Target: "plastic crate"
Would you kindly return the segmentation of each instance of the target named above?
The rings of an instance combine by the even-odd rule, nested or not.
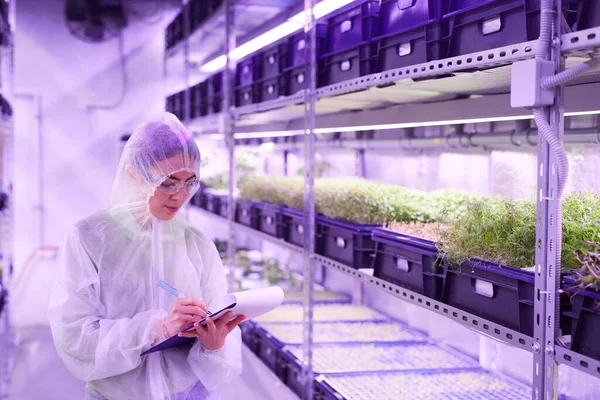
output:
[[[219,94],[208,99],[208,114],[220,114],[223,109],[223,96]]]
[[[389,70],[441,59],[447,57],[447,22],[442,22],[443,11],[447,9],[447,0],[428,0],[412,1],[382,0],[380,11],[379,35],[375,38],[378,42],[378,53],[377,70],[381,72]]]
[[[242,341],[253,353],[257,354],[258,350],[259,342],[255,331],[256,327],[253,321],[243,321],[239,326],[242,336]]]
[[[235,106],[238,107],[247,105],[252,104],[257,102],[256,86],[252,84],[244,87],[235,89]]]
[[[540,32],[540,0],[450,0],[447,14],[443,18],[449,25],[449,51],[448,56],[452,57],[538,39]]]
[[[222,81],[223,77],[221,72],[214,75],[207,79],[208,105],[208,114],[219,114],[222,110],[223,94],[222,87],[223,83]]]
[[[214,75],[213,75],[206,80],[208,87],[208,96],[211,97],[216,96],[214,95],[222,94],[223,76],[221,72],[218,73]]]
[[[247,58],[238,62],[236,66],[236,79],[235,86],[238,87],[248,86],[254,83],[259,80],[260,76],[260,69],[259,65],[260,61],[260,56],[255,55]]]
[[[408,342],[415,343],[428,341],[425,336],[411,329],[404,325],[394,321],[361,321],[357,322],[318,322],[313,325],[313,339],[314,343],[324,344],[329,343],[361,343],[384,342]],[[283,324],[275,323],[262,323],[256,328],[267,331],[279,342],[283,345],[301,345],[303,342],[303,323],[297,323]]]
[[[284,225],[283,224],[283,212],[284,206],[263,202],[259,203],[260,210],[259,225],[258,229],[262,232],[277,238],[283,238]]]
[[[220,195],[220,206],[218,210],[218,215],[219,215],[224,218],[228,218],[228,209],[229,199],[228,195]]]
[[[443,260],[438,257],[438,251],[435,243],[422,239],[412,237],[384,229],[373,229],[372,239],[375,243],[376,247],[375,257],[373,265],[374,269],[374,276],[394,284],[408,289],[436,300],[441,299],[445,276]]]
[[[202,189],[198,195],[197,205],[201,208],[206,210],[207,209],[208,201],[208,196],[205,190],[206,189]]]
[[[284,240],[289,243],[293,244],[300,247],[304,247],[304,215],[302,211],[292,208],[287,207],[283,209],[284,233]],[[316,236],[315,239],[316,242]]]
[[[206,210],[217,215],[221,215],[221,210],[223,202],[227,200],[227,196],[221,194],[217,194],[209,192],[206,192],[206,196],[207,198],[206,203],[207,205]]]
[[[325,71],[322,80],[323,84],[330,85],[341,82],[354,79],[377,72],[377,59],[376,55],[377,51],[376,45],[370,44],[367,44],[330,56],[324,58],[324,65]]]
[[[287,64],[287,53],[288,45],[287,41],[281,41],[259,52],[258,63],[258,77],[261,79],[275,78],[280,76]]]
[[[254,229],[258,229],[259,221],[259,212],[258,203],[251,201],[241,201],[237,203],[236,212],[236,222]]]
[[[284,76],[285,82],[284,95],[294,95],[300,91],[305,90],[308,86],[308,81],[306,65],[306,52],[308,35],[304,32],[292,35],[288,40],[288,47],[286,64]],[[325,85],[323,70],[324,66],[322,55],[327,52],[326,48],[327,42],[327,26],[324,24],[317,24],[316,28],[317,32],[316,57],[317,66],[316,71],[316,86],[320,87]]]
[[[363,1],[358,4],[353,3],[328,19],[328,34],[327,53],[322,56],[325,69],[323,82],[328,85],[356,78],[376,72],[377,43],[370,41],[376,32],[379,12],[379,1],[369,0]]]
[[[200,203],[202,200],[202,188],[201,188],[197,190],[191,198],[189,202],[190,205],[192,206],[202,208],[200,207]]]
[[[389,321],[388,317],[372,309],[363,306],[344,303],[328,303],[324,304],[317,304],[314,306],[313,317],[315,322],[342,322],[365,321]],[[256,323],[279,323],[284,324],[303,322],[303,304],[290,304],[286,303],[267,313],[253,319]]]
[[[529,336],[533,336],[534,312],[534,274],[520,269],[480,260],[467,261],[456,268],[447,268],[441,302],[455,307]],[[561,309],[568,310],[568,300],[563,296],[561,300]],[[569,331],[569,325],[562,320],[563,335]]]
[[[378,41],[378,48],[377,71],[381,72],[442,59],[447,56],[448,42],[443,39],[440,25],[436,22],[427,26],[421,27],[408,32],[395,35]]]
[[[371,268],[375,250],[375,244],[371,238],[372,230],[381,226],[375,225],[357,224],[352,222],[333,219],[322,216],[317,216],[316,220],[318,236],[316,250],[317,253],[324,256],[345,264],[356,269],[363,268]]]
[[[190,88],[190,114],[191,118],[197,118],[208,114],[208,87],[206,82],[202,82]]]
[[[289,69],[283,74],[284,82],[283,94],[286,96],[292,96],[304,90],[308,87],[308,82],[307,71],[304,65],[291,69]],[[325,66],[323,59],[317,62],[316,81],[316,88],[326,86],[326,82]]]
[[[256,101],[259,103],[277,99],[278,98],[285,95],[285,79],[283,75],[280,75],[273,78],[268,78],[261,81],[257,83],[256,88],[256,92],[257,96]]]
[[[600,332],[600,293],[590,290],[575,290],[571,299],[572,309],[561,313],[565,317],[560,321],[570,324],[571,340],[570,349],[574,351],[600,361],[600,343],[598,340],[598,332]],[[565,277],[566,284],[563,285],[563,289],[569,292],[574,292],[571,288],[575,285],[575,281],[569,277]]]
[[[299,67],[304,67],[306,63],[306,51],[309,37],[308,34],[303,31],[292,35],[288,38],[286,63],[284,68],[287,69]],[[320,55],[328,52],[327,47],[327,34],[328,32],[327,25],[319,22],[316,26],[316,41],[317,61]]]
[[[334,376],[320,376],[316,378],[314,400],[376,400],[383,399],[410,400],[414,399],[427,400],[449,399],[456,400],[484,400],[495,399],[528,400],[532,398],[532,392],[531,388],[504,376],[487,371],[433,371],[410,373],[388,372],[372,374],[349,374]]]
[[[377,35],[377,29],[380,7],[380,0],[362,0],[357,2],[353,2],[349,5],[339,10],[327,20],[328,37],[327,41],[327,54],[334,54],[342,51],[351,49],[369,41]]]
[[[274,372],[276,376],[283,380],[285,376],[285,366],[283,356],[282,344],[276,340],[271,334],[258,326],[257,325],[255,332],[257,342],[256,351],[257,356],[262,360],[264,364],[268,366],[270,370]]]

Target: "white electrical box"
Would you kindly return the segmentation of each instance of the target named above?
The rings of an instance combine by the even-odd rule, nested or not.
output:
[[[554,89],[544,89],[541,84],[542,78],[554,75],[554,66],[551,61],[535,59],[516,62],[512,65],[511,82],[511,107],[516,108],[529,108],[552,105],[554,101]]]

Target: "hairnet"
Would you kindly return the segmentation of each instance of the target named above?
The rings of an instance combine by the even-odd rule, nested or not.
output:
[[[180,209],[171,219],[159,219],[151,213],[151,198],[172,175],[182,171],[191,172],[199,178],[200,153],[192,137],[173,114],[164,113],[135,129],[124,148],[112,190],[108,208],[79,221],[68,234],[59,252],[57,273],[51,296],[48,314],[55,344],[59,354],[74,376],[87,382],[87,398],[96,399],[210,399],[213,389],[241,374],[241,334],[237,327],[227,337],[226,346],[214,353],[204,353],[199,343],[141,356],[144,351],[165,340],[164,319],[175,303],[176,298],[157,287],[157,280],[163,280],[183,294],[205,302],[209,309],[218,305],[227,292],[225,273],[214,243],[196,228],[188,224]],[[188,203],[195,190],[184,193],[184,205]]]
[[[156,190],[170,175],[183,171],[193,172],[199,179],[200,169],[200,153],[193,138],[178,119],[172,113],[162,113],[152,120],[138,127],[133,133],[125,145],[112,191],[110,201],[111,213],[117,217],[122,214],[136,216],[135,226],[147,229],[152,218],[149,208],[149,200]],[[180,215],[173,220],[172,225],[182,224]],[[186,204],[194,194],[192,191],[186,200]]]

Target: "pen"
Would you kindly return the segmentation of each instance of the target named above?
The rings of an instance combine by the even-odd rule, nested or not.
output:
[[[162,280],[158,280],[157,283],[158,286],[166,291],[175,297],[182,298],[186,297],[186,296],[182,294],[176,289]],[[212,314],[211,312],[207,310],[207,316],[211,316]]]

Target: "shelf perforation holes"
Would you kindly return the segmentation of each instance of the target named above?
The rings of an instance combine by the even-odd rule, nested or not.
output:
[[[589,368],[589,364],[587,361],[583,360],[579,360],[579,365],[584,368]],[[563,359],[569,363],[572,363],[573,361],[572,357],[568,354],[564,354],[563,357]],[[600,376],[600,367],[597,367],[596,370],[596,374],[597,372]]]

